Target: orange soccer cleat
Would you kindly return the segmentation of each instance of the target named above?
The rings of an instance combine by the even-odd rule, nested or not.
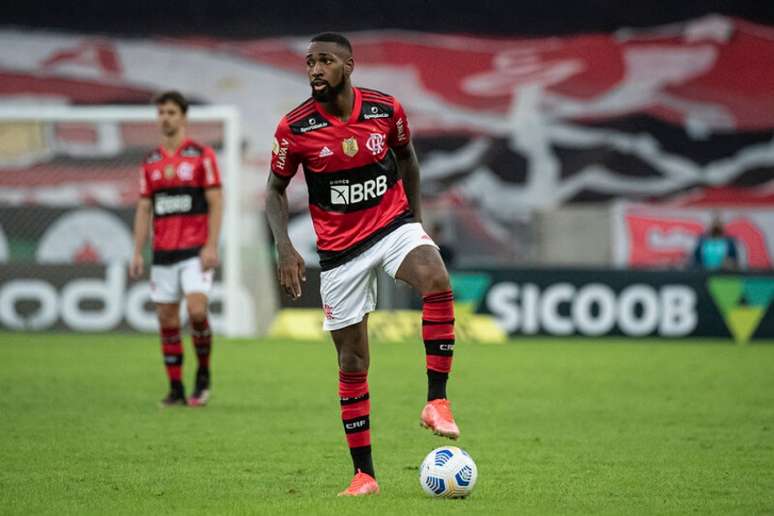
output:
[[[353,478],[349,487],[337,495],[340,496],[361,496],[379,493],[379,487],[375,479],[371,476],[363,472],[358,469],[356,474]]]
[[[428,402],[422,410],[420,425],[431,430],[437,435],[443,436],[455,440],[460,436],[459,428],[455,422],[450,409],[449,402],[447,399],[436,399]]]

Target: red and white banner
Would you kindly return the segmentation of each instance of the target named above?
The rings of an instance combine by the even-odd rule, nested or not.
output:
[[[725,209],[720,212],[707,208],[674,208],[656,205],[632,204],[623,202],[617,204],[612,211],[613,230],[612,245],[615,265],[623,267],[687,267],[691,265],[692,256],[698,237],[707,231],[715,217],[719,217],[724,226],[726,234],[734,238],[738,245],[743,265],[751,269],[771,269],[774,264],[774,209]]]
[[[454,210],[464,209],[486,233],[482,240],[463,230],[452,236],[459,242],[483,241],[489,253],[509,259],[525,254],[513,244],[524,240],[512,229],[536,211],[579,202],[625,199],[663,200],[692,189],[720,186],[774,191],[774,28],[731,18],[713,15],[673,25],[600,34],[526,39],[444,35],[399,31],[371,31],[352,34],[356,65],[352,82],[393,94],[401,100],[408,113],[422,169],[424,196]],[[174,38],[131,39],[0,29],[0,104],[146,104],[155,91],[177,88],[196,102],[237,105],[242,115],[245,145],[243,171],[250,197],[261,202],[274,130],[279,118],[311,94],[303,63],[307,37],[238,40],[207,38]],[[136,186],[131,168],[143,146],[135,136],[112,126],[42,135],[38,151],[0,149],[0,204],[41,203],[59,205],[86,203],[131,205]],[[289,193],[291,211],[303,213],[307,201],[301,179],[293,181]],[[93,141],[105,143],[93,157],[82,153]],[[126,169],[110,169],[105,163],[126,163]]]

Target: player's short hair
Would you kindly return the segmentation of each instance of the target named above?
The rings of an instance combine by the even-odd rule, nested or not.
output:
[[[181,110],[183,114],[186,114],[189,104],[185,97],[179,91],[173,90],[169,90],[160,93],[153,98],[152,103],[157,106],[170,102],[176,104]]]
[[[351,55],[352,51],[352,46],[350,42],[346,37],[339,33],[325,32],[326,33],[321,33],[311,38],[310,42],[330,42],[338,44],[348,50]]]

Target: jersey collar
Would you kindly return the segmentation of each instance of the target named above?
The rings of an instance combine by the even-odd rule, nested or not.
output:
[[[324,109],[323,105],[315,100],[315,104],[318,112],[332,125],[337,126],[344,126],[356,122],[359,117],[362,105],[362,98],[360,90],[353,86],[354,100],[352,112],[348,120],[345,122],[338,118],[339,117],[332,116]]]
[[[190,142],[190,138],[186,137],[181,142],[174,152],[170,153],[163,145],[159,145],[159,149],[163,156],[166,158],[177,156],[181,149],[182,149]]]

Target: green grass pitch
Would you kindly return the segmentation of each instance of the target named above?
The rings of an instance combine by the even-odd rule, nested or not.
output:
[[[469,451],[479,466],[479,482],[472,496],[464,500],[439,500],[426,498],[418,485],[418,465],[428,451],[447,442],[418,427],[418,418],[425,394],[424,356],[421,342],[372,343],[371,386],[374,457],[382,494],[366,499],[341,499],[334,496],[351,480],[351,467],[339,416],[336,363],[331,343],[217,340],[213,358],[214,390],[209,408],[158,409],[166,385],[156,336],[2,333],[0,339],[0,514],[525,514],[774,514],[774,343],[734,346],[724,342],[526,339],[503,345],[459,344],[449,392],[462,433],[459,445]],[[196,360],[186,337],[186,375],[189,385]]]

